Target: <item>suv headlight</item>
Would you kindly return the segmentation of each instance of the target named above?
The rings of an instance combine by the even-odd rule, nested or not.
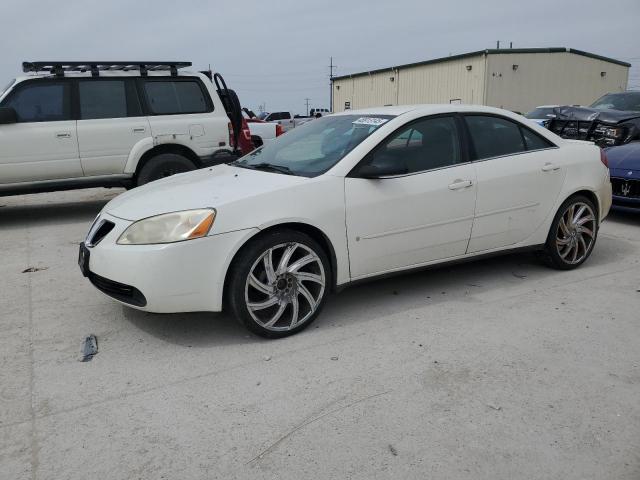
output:
[[[213,225],[216,213],[213,208],[202,209],[174,212],[151,217],[134,222],[125,230],[117,240],[117,244],[126,245],[161,244],[177,242],[199,238],[206,236]]]

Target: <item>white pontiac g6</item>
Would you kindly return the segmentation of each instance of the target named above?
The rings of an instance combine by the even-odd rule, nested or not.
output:
[[[489,254],[526,248],[540,251],[551,266],[561,269],[576,268],[588,258],[594,247],[598,230],[611,205],[611,187],[605,154],[591,143],[565,140],[515,114],[495,108],[453,105],[425,105],[389,107],[345,112],[311,121],[233,163],[173,176],[124,193],[107,204],[96,219],[80,249],[79,262],[83,274],[104,293],[129,306],[157,313],[228,310],[249,329],[265,337],[282,337],[305,329],[317,316],[330,293],[354,281]]]

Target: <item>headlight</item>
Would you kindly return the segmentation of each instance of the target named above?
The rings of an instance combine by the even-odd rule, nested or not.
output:
[[[117,240],[117,244],[126,245],[159,244],[177,242],[199,238],[206,236],[214,222],[216,213],[214,209],[201,209],[169,213],[147,218],[137,221],[128,227]]]
[[[616,139],[623,137],[625,133],[625,129],[622,127],[598,127],[595,131],[606,137]]]

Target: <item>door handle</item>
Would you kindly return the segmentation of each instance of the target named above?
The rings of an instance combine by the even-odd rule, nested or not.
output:
[[[133,133],[143,133],[145,132],[145,128],[143,127],[137,127],[132,129]]]
[[[56,137],[59,138],[71,138],[71,133],[67,132],[58,132],[60,133],[56,133]]]
[[[556,171],[560,169],[560,167],[555,165],[551,163],[545,163],[543,167],[542,166],[542,171],[546,172],[551,171]]]
[[[451,184],[447,187],[451,190],[457,190],[470,187],[474,184],[471,180],[463,180],[457,179]]]

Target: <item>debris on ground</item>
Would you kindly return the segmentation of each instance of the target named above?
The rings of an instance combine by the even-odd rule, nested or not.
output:
[[[481,288],[481,285],[470,283],[465,285],[478,288]]]
[[[50,267],[30,267],[22,271],[22,273],[31,273],[46,270]]]
[[[391,444],[388,445],[389,451],[393,454],[391,455],[397,456],[398,454],[398,453],[395,447]]]
[[[82,357],[81,362],[87,362],[92,360],[94,356],[98,353],[98,344],[97,337],[93,334],[91,334],[85,338],[82,350]]]
[[[393,293],[393,295],[398,295],[398,291],[396,290],[394,290]]]
[[[528,278],[527,277],[527,275],[514,272],[512,272],[512,275],[517,278],[522,279]]]
[[[338,360],[338,357],[337,356],[333,356],[332,358],[331,356],[331,360],[336,361]]]
[[[271,356],[264,356],[263,359],[265,361],[269,361],[271,360]]]
[[[487,403],[486,406],[494,410],[499,411],[503,409],[501,408],[503,407],[499,406],[489,403]]]

